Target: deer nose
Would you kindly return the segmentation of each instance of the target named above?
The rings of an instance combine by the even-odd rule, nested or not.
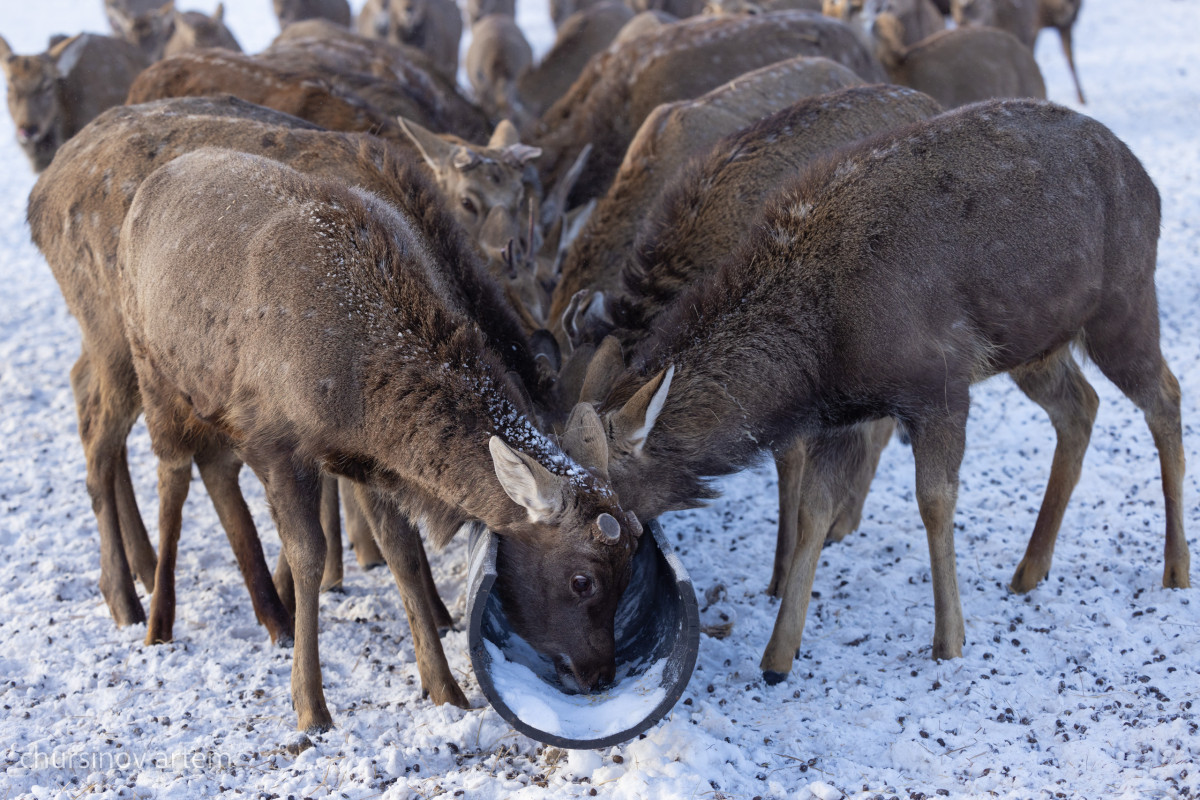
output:
[[[17,137],[19,142],[23,144],[27,143],[35,139],[38,132],[38,127],[35,125],[27,125],[17,127]]]

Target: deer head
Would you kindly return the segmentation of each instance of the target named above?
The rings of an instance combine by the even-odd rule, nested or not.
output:
[[[61,76],[58,65],[58,59],[65,45],[61,43],[49,51],[34,55],[15,55],[4,38],[0,38],[0,67],[4,72],[7,83],[7,102],[16,130],[18,142],[34,162],[35,169],[44,169],[64,139],[62,121],[63,110],[60,103],[59,83]]]
[[[552,658],[561,681],[568,690],[589,691],[613,680],[615,665],[614,617],[617,605],[629,581],[632,557],[643,529],[634,514],[623,511],[603,481],[606,468],[606,444],[596,411],[589,406],[572,417],[577,438],[572,444],[586,463],[583,470],[573,466],[566,477],[552,473],[536,460],[493,436],[489,442],[496,476],[508,497],[526,511],[525,519],[506,527],[493,528],[501,537],[497,590],[516,631],[540,652]]]

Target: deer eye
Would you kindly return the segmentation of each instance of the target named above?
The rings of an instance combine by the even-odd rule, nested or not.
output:
[[[577,595],[583,598],[591,596],[594,592],[594,583],[591,577],[583,574],[577,574],[571,578],[571,589]]]
[[[461,204],[463,209],[473,216],[477,215],[478,210],[476,204],[468,197],[462,197]]]

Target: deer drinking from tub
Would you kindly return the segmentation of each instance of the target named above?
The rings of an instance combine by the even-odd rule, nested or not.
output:
[[[831,499],[802,509],[801,534],[782,578],[782,607],[761,665],[769,684],[785,679],[799,644],[819,553],[832,519],[825,518],[868,450],[864,425],[887,416],[900,421],[911,437],[916,467],[916,494],[930,549],[935,607],[933,658],[960,657],[965,631],[956,578],[953,522],[971,384],[1003,372],[1049,413],[1058,439],[1046,493],[1027,550],[1011,582],[1014,591],[1030,591],[1048,572],[1062,515],[1079,475],[1099,400],[1070,353],[1076,345],[1143,411],[1160,456],[1166,519],[1164,587],[1187,587],[1189,560],[1182,513],[1183,454],[1178,383],[1161,356],[1154,276],[1160,213],[1159,193],[1134,155],[1106,127],[1086,117],[1045,101],[1011,100],[974,104],[855,145],[798,176],[769,202],[754,231],[720,271],[685,291],[655,322],[655,334],[640,344],[601,408],[607,439],[581,460],[603,462],[624,507],[646,518],[712,496],[704,478],[741,470],[766,449],[781,452],[799,437],[807,442],[806,497]]]

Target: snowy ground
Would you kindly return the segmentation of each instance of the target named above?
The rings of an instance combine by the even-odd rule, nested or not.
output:
[[[443,640],[450,662],[476,709],[435,708],[422,698],[400,599],[385,571],[360,572],[347,552],[346,592],[322,597],[322,655],[326,692],[337,726],[299,756],[290,754],[289,651],[272,648],[255,620],[225,539],[198,480],[188,504],[178,572],[180,604],[174,644],[146,648],[142,628],[116,630],[97,589],[98,547],[66,373],[78,353],[78,331],[23,223],[31,176],[6,114],[0,122],[0,701],[0,797],[136,797],[229,794],[268,797],[693,798],[935,796],[1138,798],[1196,796],[1200,790],[1200,592],[1161,589],[1163,501],[1152,442],[1135,408],[1091,369],[1102,403],[1082,481],[1069,507],[1050,580],[1025,597],[1004,590],[1031,531],[1054,446],[1045,416],[1003,379],[977,387],[959,501],[958,554],[967,636],[963,659],[939,664],[928,659],[934,614],[925,541],[913,496],[911,451],[895,442],[886,450],[860,532],[824,552],[800,658],[787,682],[767,688],[756,667],[778,607],[762,593],[770,574],[776,513],[773,471],[768,465],[723,481],[724,497],[705,510],[676,514],[663,521],[700,590],[716,598],[703,621],[734,623],[726,639],[702,638],[698,668],[676,710],[642,738],[611,750],[562,753],[517,735],[486,704],[470,670],[464,632]],[[1193,468],[1185,487],[1187,525],[1196,546],[1200,329],[1200,65],[1200,3],[1190,0],[1088,0],[1075,34],[1089,112],[1111,126],[1142,158],[1164,197],[1158,277],[1165,353],[1183,386],[1186,451]],[[39,51],[53,31],[104,30],[100,0],[5,1],[0,30],[18,52]],[[267,0],[228,1],[230,23],[248,51],[263,47],[276,32]],[[438,583],[452,609],[461,615],[466,551],[460,541],[434,559]],[[143,428],[131,441],[131,457],[144,517],[156,519],[154,468]],[[1073,93],[1053,34],[1037,50],[1053,99],[1071,104]],[[245,479],[270,559],[278,550],[258,485]],[[543,9],[521,7],[540,49],[549,43]]]

